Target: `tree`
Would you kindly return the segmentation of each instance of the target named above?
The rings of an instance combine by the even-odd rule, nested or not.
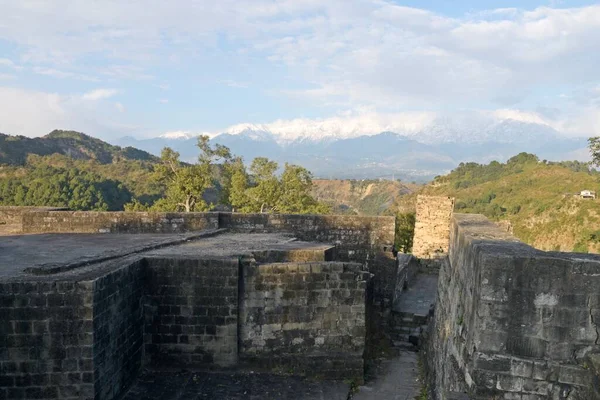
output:
[[[225,183],[222,189],[222,197],[225,201],[223,202],[230,204],[232,208],[232,211],[245,212],[251,212],[251,202],[247,193],[249,185],[249,178],[244,165],[242,159],[238,157],[224,167],[224,179]]]
[[[591,155],[592,159],[591,164],[593,165],[600,166],[600,136],[596,136],[598,137],[592,137],[588,139],[588,142]]]
[[[279,164],[264,157],[258,157],[253,160],[250,169],[254,185],[246,191],[250,202],[250,206],[254,211],[258,211],[262,213],[268,210],[274,211],[281,193],[281,185],[275,174]]]
[[[277,202],[276,208],[278,212],[287,213],[325,213],[329,212],[329,207],[324,204],[318,202],[312,197],[310,193],[312,186],[312,174],[306,169],[300,166],[293,165],[286,163],[284,171],[281,177],[281,195]]]
[[[330,207],[315,200],[310,193],[312,188],[312,176],[310,172],[302,167],[286,163],[281,178],[276,175],[278,164],[264,157],[259,157],[254,159],[250,167],[250,174],[246,173],[246,168],[240,158],[235,158],[224,166],[227,186],[221,189],[227,193],[228,204],[237,212],[251,212],[300,213],[330,213]]]
[[[208,136],[203,135],[198,137],[197,146],[201,152],[198,158],[198,163],[190,165],[181,162],[179,153],[165,146],[161,154],[161,163],[155,168],[157,179],[166,187],[165,197],[156,202],[152,208],[156,210],[166,210],[170,211],[182,209],[186,212],[197,211],[206,211],[210,208],[203,197],[204,192],[213,185],[212,165],[217,161],[231,159],[230,149],[222,145],[210,146]]]
[[[396,215],[396,239],[395,241],[397,250],[403,253],[408,253],[412,251],[414,233],[416,218],[415,212],[406,213],[402,213],[398,212]]]

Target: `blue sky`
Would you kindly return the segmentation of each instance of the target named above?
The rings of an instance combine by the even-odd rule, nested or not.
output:
[[[205,1],[180,0],[168,4],[160,0],[83,2],[73,1],[0,1],[0,110],[0,132],[33,136],[43,135],[55,128],[79,130],[108,140],[123,136],[150,137],[173,131],[218,133],[242,123],[258,124],[287,133],[310,129],[355,130],[416,129],[441,116],[507,118],[546,124],[570,136],[600,135],[600,13],[600,6],[590,1],[471,1],[301,0]]]

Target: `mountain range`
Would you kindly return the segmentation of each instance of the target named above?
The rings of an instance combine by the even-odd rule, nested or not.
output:
[[[503,161],[520,152],[536,153],[541,159],[556,160],[573,159],[586,160],[587,154],[585,138],[568,138],[547,124],[509,119],[481,120],[469,125],[458,123],[454,120],[440,118],[419,129],[406,129],[400,132],[385,131],[376,133],[361,134],[359,130],[343,132],[334,128],[326,132],[323,127],[293,131],[265,125],[241,124],[212,137],[211,142],[228,146],[234,154],[242,156],[247,163],[260,155],[282,163],[287,162],[301,165],[312,171],[316,177],[346,179],[398,178],[411,181],[427,181],[437,175],[445,174],[462,162],[486,163],[494,160]],[[134,147],[158,155],[163,147],[168,146],[179,152],[183,160],[193,162],[198,154],[195,135],[188,132],[172,132],[155,138],[143,139],[124,137],[116,140],[115,144]]]

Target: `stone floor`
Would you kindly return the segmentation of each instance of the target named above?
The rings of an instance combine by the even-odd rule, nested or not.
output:
[[[411,313],[417,315],[428,315],[430,307],[435,301],[437,290],[438,275],[419,274],[415,278],[412,284],[406,289],[393,307],[395,312]]]
[[[263,373],[241,372],[200,372],[178,371],[146,371],[128,392],[122,400],[291,400],[347,400],[350,388],[348,384],[331,381],[313,381],[297,377],[281,376]]]
[[[421,384],[419,380],[418,361],[418,353],[410,351],[403,351],[397,356],[389,360],[384,360],[378,368],[377,377],[371,382],[359,387],[358,392],[352,396],[352,400],[413,400],[419,395]]]
[[[357,393],[353,395],[352,400],[412,400],[419,397],[422,385],[419,376],[418,353],[414,351],[399,350],[396,356],[382,362],[370,374],[373,378],[367,377],[367,383],[359,388]],[[414,279],[408,289],[404,291],[398,302],[394,306],[394,311],[406,315],[412,314],[422,316],[428,316],[431,305],[435,303],[437,288],[438,275],[418,274]]]

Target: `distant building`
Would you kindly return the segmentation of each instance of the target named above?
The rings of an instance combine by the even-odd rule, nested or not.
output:
[[[580,192],[579,197],[583,199],[596,199],[596,191],[584,190]]]

